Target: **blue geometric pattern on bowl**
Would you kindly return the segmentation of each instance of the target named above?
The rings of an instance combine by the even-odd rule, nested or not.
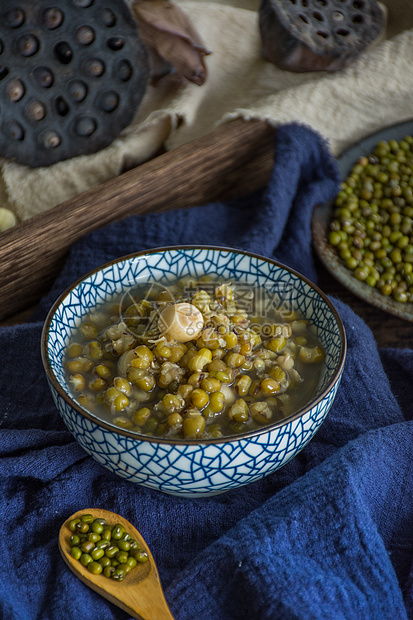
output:
[[[77,283],[57,300],[46,319],[42,341],[42,355],[54,401],[65,423],[80,445],[96,460],[115,474],[144,486],[168,493],[193,497],[200,497],[223,492],[258,480],[284,465],[308,443],[327,415],[336,394],[344,364],[346,345],[343,326],[334,308],[324,295],[303,277],[281,265],[261,257],[225,248],[199,247],[166,248],[122,258],[93,272]],[[274,295],[277,305],[285,305],[286,311],[292,308],[311,321],[326,352],[325,371],[313,400],[305,409],[282,421],[240,436],[205,441],[164,439],[147,437],[116,427],[95,417],[73,401],[66,381],[62,362],[65,350],[75,328],[93,308],[141,282],[168,282],[187,276],[199,277],[207,273],[213,273],[226,280],[240,281],[247,284],[263,286]]]

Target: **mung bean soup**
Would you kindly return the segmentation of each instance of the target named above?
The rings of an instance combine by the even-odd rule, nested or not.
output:
[[[186,277],[166,285],[152,283],[140,284],[90,313],[79,326],[68,347],[64,362],[67,381],[74,398],[84,408],[105,421],[130,431],[149,436],[182,439],[208,439],[234,435],[259,428],[286,418],[307,404],[315,393],[323,373],[325,353],[310,322],[289,308],[269,291],[240,282],[223,281],[209,275],[197,279]]]

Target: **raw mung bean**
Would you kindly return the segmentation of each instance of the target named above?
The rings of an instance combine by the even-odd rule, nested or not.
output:
[[[413,179],[413,136],[407,136],[400,142],[394,139],[378,142],[371,154],[361,158],[352,168],[334,202],[328,240],[338,254],[343,263],[358,280],[377,290],[384,296],[392,296],[395,301],[402,303],[413,302],[413,285],[404,268],[413,262],[410,250],[413,244],[413,189],[411,180]],[[400,277],[383,273],[388,267],[399,267]]]
[[[70,548],[70,555],[77,560],[93,574],[98,575],[103,573],[105,577],[121,581],[140,563],[147,562],[149,558],[146,550],[141,548],[136,540],[132,539],[122,524],[109,525],[103,517],[95,519],[89,514],[85,514],[69,522],[68,527],[69,532],[78,531],[81,524],[85,533],[90,532],[100,540],[89,540],[82,543],[80,547],[75,543],[80,542],[78,534],[72,534],[69,540]],[[102,533],[102,539],[97,533],[97,529]],[[104,543],[109,546],[103,548]]]

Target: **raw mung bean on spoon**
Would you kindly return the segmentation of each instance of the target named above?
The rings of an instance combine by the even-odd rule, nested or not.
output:
[[[121,516],[103,509],[84,509],[70,516],[61,527],[59,534],[59,548],[65,562],[81,581],[107,599],[134,617],[143,620],[173,620],[164,596],[156,564],[146,543],[136,528]]]

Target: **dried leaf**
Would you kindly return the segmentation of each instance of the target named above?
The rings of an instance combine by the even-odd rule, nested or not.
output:
[[[135,0],[131,5],[138,24],[139,33],[144,44],[148,49],[153,76],[155,80],[170,72],[171,66],[189,80],[199,85],[205,82],[207,72],[203,57],[210,54],[190,20],[181,8],[169,0]]]

